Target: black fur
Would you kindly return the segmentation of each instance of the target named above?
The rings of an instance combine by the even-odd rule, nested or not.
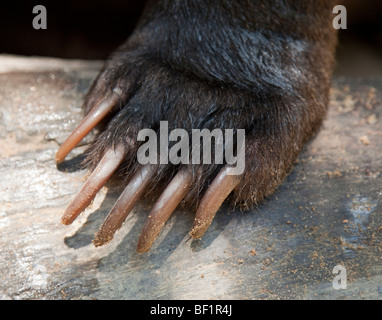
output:
[[[149,2],[133,34],[109,59],[88,94],[84,106],[86,114],[99,101],[116,90],[120,92],[121,98],[112,115],[103,122],[104,127],[89,150],[87,162],[91,168],[98,163],[105,149],[122,140],[130,151],[119,171],[128,180],[137,167],[136,152],[139,145],[136,140],[137,131],[144,128],[158,129],[160,120],[168,120],[170,129],[181,128],[188,130],[199,128],[246,129],[246,168],[239,185],[234,191],[233,202],[246,208],[260,201],[275,190],[291,169],[295,160],[303,145],[317,130],[326,113],[337,33],[332,26],[334,0],[261,0],[257,1],[241,0],[161,0]],[[221,165],[190,166],[194,174],[193,189],[188,198],[197,201]],[[173,165],[159,166],[155,181],[168,181],[177,169]]]

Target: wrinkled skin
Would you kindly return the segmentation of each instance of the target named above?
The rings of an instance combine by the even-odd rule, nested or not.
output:
[[[195,223],[190,233],[194,238],[202,237],[223,201],[228,197],[233,205],[246,209],[259,202],[275,190],[290,171],[305,142],[316,133],[326,113],[337,33],[332,25],[334,0],[283,1],[253,1],[163,0],[149,2],[133,34],[108,60],[87,94],[84,104],[85,119],[61,147],[56,156],[57,163],[63,161],[67,153],[97,124],[102,129],[88,150],[86,163],[93,173],[83,188],[67,209],[62,220],[66,224],[71,223],[112,175],[122,176],[127,187],[101,227],[94,241],[97,246],[109,242],[137,201],[155,184],[162,194],[153,208],[139,240],[138,251],[143,252],[148,250],[168,218],[182,200],[192,210],[196,209]],[[181,127],[189,132],[193,129],[245,129],[245,171],[239,175],[228,175],[228,164],[141,165],[137,160],[137,150],[142,143],[136,139],[140,129],[149,128],[158,131],[160,121],[168,121],[169,130]]]

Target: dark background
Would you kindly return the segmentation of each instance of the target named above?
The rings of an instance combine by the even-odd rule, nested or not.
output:
[[[68,58],[85,59],[106,59],[111,52],[126,39],[133,29],[143,9],[144,1],[134,0],[106,0],[26,1],[15,0],[2,6],[0,25],[0,53]],[[343,3],[347,9],[348,29],[339,31],[340,42],[337,52],[338,60],[337,73],[345,75],[357,75],[382,74],[382,0],[349,0]],[[32,26],[32,21],[35,16],[32,12],[33,7],[40,4],[45,6],[47,10],[47,30],[35,30]]]

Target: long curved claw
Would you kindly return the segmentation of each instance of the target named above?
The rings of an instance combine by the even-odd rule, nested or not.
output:
[[[69,136],[65,141],[60,147],[55,156],[55,161],[60,164],[65,158],[68,153],[96,126],[112,109],[116,104],[121,96],[118,93],[114,91],[110,97],[103,100],[88,113],[83,119],[77,127]]]
[[[155,167],[152,165],[145,165],[135,174],[120,196],[108,215],[95,236],[93,242],[95,246],[101,246],[111,241],[115,233],[121,226],[130,212],[133,208],[136,202],[140,199],[153,176],[155,172]]]
[[[107,150],[97,167],[89,177],[79,193],[75,197],[68,206],[61,220],[63,224],[67,225],[73,222],[78,215],[88,206],[98,192],[116,170],[126,155],[125,147],[121,144]]]
[[[189,190],[192,175],[185,170],[180,170],[168,185],[159,198],[152,209],[146,221],[139,238],[137,248],[137,252],[142,253],[148,251],[157,237],[174,210],[186,195]]]
[[[220,171],[211,184],[204,195],[198,207],[193,226],[190,232],[191,237],[195,239],[200,239],[204,234],[210,225],[216,213],[224,201],[229,195],[235,187],[239,184],[240,180],[237,175],[229,175],[228,173],[231,168],[227,166]]]

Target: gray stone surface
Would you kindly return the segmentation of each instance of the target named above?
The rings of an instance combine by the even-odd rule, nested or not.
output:
[[[4,56],[0,57],[0,299],[310,299],[382,299],[382,156],[382,77],[366,78],[338,78],[334,80],[330,111],[321,131],[306,147],[292,172],[276,193],[249,213],[232,212],[223,206],[202,241],[191,241],[188,235],[194,213],[177,210],[168,222],[150,252],[141,255],[135,252],[138,236],[149,211],[149,207],[142,203],[137,205],[111,243],[96,249],[91,242],[94,234],[122,190],[111,184],[101,190],[91,206],[70,226],[60,225],[60,218],[71,198],[80,188],[88,173],[78,167],[84,145],[71,153],[68,161],[57,168],[53,157],[59,145],[81,119],[81,103],[85,93],[101,66],[101,62],[69,61],[54,59]],[[332,285],[333,269],[338,264],[347,269],[347,289],[335,290]]]

